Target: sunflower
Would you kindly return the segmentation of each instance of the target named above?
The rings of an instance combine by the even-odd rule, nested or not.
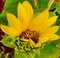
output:
[[[41,44],[48,41],[57,40],[59,39],[59,36],[55,33],[58,31],[59,27],[60,26],[52,26],[56,21],[58,17],[59,16],[54,16],[50,18],[49,17],[49,9],[47,8],[37,16],[34,18],[34,13],[32,7],[29,2],[25,1],[21,4],[21,3],[18,4],[17,11],[18,18],[12,14],[11,13],[7,13],[8,26],[4,25],[1,25],[1,27],[2,31],[9,35],[10,36],[19,36],[22,40],[27,41],[29,40],[32,45],[34,44],[34,47],[38,47],[42,45]]]

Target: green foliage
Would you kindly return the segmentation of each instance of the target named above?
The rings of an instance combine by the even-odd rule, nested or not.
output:
[[[45,48],[42,48],[41,52],[41,56],[39,57],[44,58],[57,58],[57,52],[58,54],[57,48],[55,42],[50,42],[52,43],[46,43],[48,44],[43,47]]]
[[[50,9],[51,10],[55,9],[56,7],[56,3],[53,3]]]
[[[50,13],[50,17],[52,17],[56,15],[55,12],[50,12],[49,15]]]
[[[60,2],[58,3],[56,3],[56,10],[60,15]]]
[[[49,0],[39,0],[38,4],[39,10],[38,11],[40,12],[47,8],[47,7]]]
[[[44,44],[43,45],[40,50],[40,55],[36,55],[36,58],[57,58],[58,54],[58,51],[57,44],[60,42],[56,41],[51,41],[53,42],[48,42]]]

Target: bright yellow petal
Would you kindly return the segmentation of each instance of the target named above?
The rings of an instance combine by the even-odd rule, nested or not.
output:
[[[48,21],[49,14],[49,10],[47,9],[45,10],[41,13],[32,21],[30,25],[30,29],[34,30],[40,28],[38,27],[43,27],[40,25],[45,25]]]
[[[48,34],[52,33],[56,33],[58,31],[59,27],[60,26],[52,26],[54,27],[50,27],[45,30],[46,31],[43,30],[42,32],[47,34],[48,32]]]
[[[26,1],[25,2],[24,0],[23,5],[29,18],[31,21],[33,19],[33,15],[34,15],[33,9],[31,5],[31,4]]]
[[[19,35],[19,31],[16,30],[7,26],[3,25],[1,25],[1,28],[3,32],[11,36],[18,36]]]
[[[22,22],[24,26],[23,29],[27,29],[27,28],[29,24],[29,20],[27,14],[27,12],[26,12],[24,7],[23,4],[19,3],[18,6],[18,19]]]
[[[9,23],[10,26],[18,30],[19,31],[21,31],[22,27],[23,27],[21,22],[19,21],[18,20],[13,14],[9,13],[7,13],[7,19]]]
[[[60,37],[56,34],[51,34],[53,33],[49,34],[43,34],[40,36],[44,37],[45,36],[49,37],[50,42],[52,40],[58,40]]]
[[[41,37],[39,38],[41,43],[44,43],[48,41],[49,39],[49,37],[44,36],[46,37]]]
[[[16,27],[17,21],[18,21],[16,17],[12,14],[11,13],[7,13],[7,18],[8,22],[11,27]]]
[[[47,42],[49,39],[49,37],[41,37],[40,36],[39,41],[40,42],[36,43],[35,47],[38,47],[42,45],[40,44]]]
[[[59,16],[54,16],[50,18],[48,23],[47,26],[52,26],[56,21],[58,17]]]
[[[46,29],[48,29],[48,27],[52,26],[56,21],[58,17],[59,16],[53,16],[53,17],[49,19],[46,23],[47,24],[42,23],[42,25],[39,25],[41,26],[37,29],[40,30],[40,32],[42,32]]]

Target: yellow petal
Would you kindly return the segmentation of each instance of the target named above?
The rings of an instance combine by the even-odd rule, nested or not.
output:
[[[13,14],[9,13],[7,13],[7,19],[9,23],[10,26],[18,30],[19,32],[22,28],[23,27],[21,22],[19,21],[18,20]]]
[[[45,36],[49,37],[49,40],[58,40],[60,37],[56,34],[41,34],[43,35],[40,35],[44,37]]]
[[[17,21],[18,21],[16,17],[12,14],[11,13],[7,13],[7,18],[8,22],[11,27],[16,27]]]
[[[47,26],[52,26],[56,21],[58,17],[59,16],[54,16],[50,18],[48,23]]]
[[[27,12],[26,12],[24,7],[23,4],[19,3],[18,6],[18,19],[22,22],[24,26],[23,29],[27,29],[27,27],[29,24],[29,20],[27,14]]]
[[[55,16],[51,18],[46,22],[46,24],[43,23],[40,25],[41,26],[35,29],[37,30],[41,33],[45,31],[46,30],[56,22],[58,16]],[[58,29],[58,28],[57,27],[57,29]]]
[[[25,42],[28,42],[29,40],[24,38],[21,38],[19,39]]]
[[[23,5],[29,18],[29,20],[32,20],[33,19],[33,15],[34,15],[33,9],[31,5],[31,4],[26,1],[25,2],[24,0]]]
[[[41,43],[44,43],[48,41],[49,39],[49,37],[44,36],[46,37],[41,37],[39,38]]]
[[[47,9],[45,10],[41,13],[32,21],[30,25],[30,29],[34,29],[32,30],[37,29],[40,27],[41,29],[42,25],[45,25],[48,21],[49,14],[49,10]]]
[[[40,37],[38,43],[36,43],[35,47],[40,47],[42,43],[44,43],[48,41],[49,39],[49,37]]]
[[[43,30],[42,32],[47,34],[48,32],[48,34],[52,33],[56,33],[58,31],[59,27],[60,26],[55,26],[47,28],[44,32]]]
[[[11,36],[18,36],[19,35],[19,31],[16,30],[7,26],[3,25],[1,25],[1,28],[3,32]]]
[[[41,26],[40,24],[40,27],[36,30],[40,30],[40,32],[42,32],[49,27],[53,25],[56,21],[58,17],[59,16],[53,16],[53,17],[49,19],[46,23],[45,25],[43,22]]]

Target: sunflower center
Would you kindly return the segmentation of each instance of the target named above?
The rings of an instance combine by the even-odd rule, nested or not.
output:
[[[28,28],[27,30],[21,33],[20,38],[28,39],[32,39],[36,44],[38,42],[39,34],[38,32],[29,30]]]

